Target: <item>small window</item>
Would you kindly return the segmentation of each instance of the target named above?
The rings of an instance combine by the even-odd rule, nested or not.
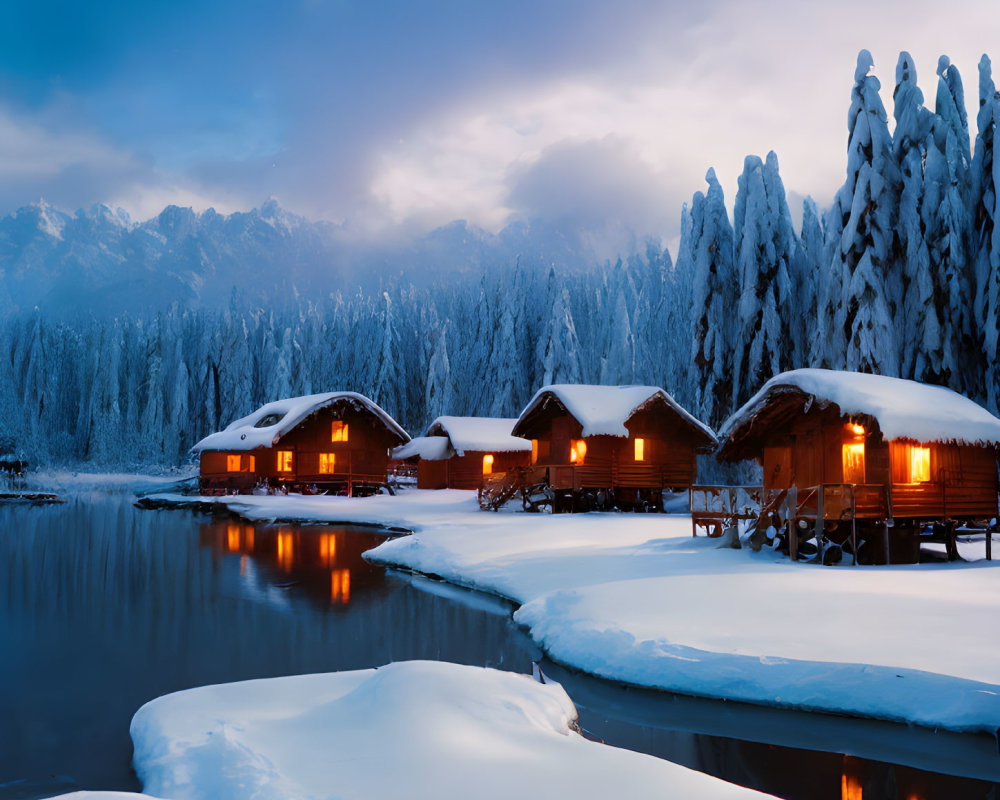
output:
[[[493,471],[494,457],[492,454],[487,454],[483,456],[482,475],[491,475]]]
[[[227,455],[227,472],[239,472],[241,469],[241,455]]]
[[[280,422],[283,418],[284,414],[276,414],[272,413],[264,416],[254,424],[254,428],[263,428],[270,427]]]
[[[584,460],[587,449],[586,441],[582,439],[571,441],[570,458],[570,462],[581,464]]]
[[[636,438],[634,444],[634,460],[638,462],[644,461],[644,438]]]
[[[330,474],[335,472],[335,453],[319,453],[319,474]]]
[[[331,442],[348,442],[348,424],[340,420],[334,420],[332,423],[331,438]]]
[[[288,473],[292,472],[293,466],[293,451],[289,450],[279,450],[277,453],[277,471],[283,473]]]
[[[910,450],[910,483],[930,482],[930,448],[914,446]]]
[[[539,454],[539,443],[537,439],[531,439],[531,463],[533,464],[537,463]]]

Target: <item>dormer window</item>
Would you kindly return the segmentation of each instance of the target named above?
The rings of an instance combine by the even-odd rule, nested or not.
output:
[[[254,428],[266,428],[278,424],[283,419],[284,415],[273,413],[264,416],[254,424]]]

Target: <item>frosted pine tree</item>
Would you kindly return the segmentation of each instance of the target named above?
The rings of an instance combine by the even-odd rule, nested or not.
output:
[[[789,366],[789,320],[792,300],[790,272],[796,241],[782,183],[778,171],[777,158],[773,151],[768,154],[766,166],[757,156],[747,156],[739,183],[734,209],[735,263],[740,289],[734,345],[734,366],[732,390],[732,405],[735,409],[744,402],[768,379]]]
[[[549,281],[549,292],[552,299],[552,304],[538,342],[536,352],[539,373],[536,386],[558,383],[582,383],[583,379],[580,361],[580,346],[572,313],[569,292],[565,287],[557,287],[554,270],[550,270]]]
[[[832,269],[839,270],[841,289],[830,340],[833,349],[827,362],[835,364],[839,347],[843,347],[843,364],[848,370],[896,376],[899,370],[891,299],[888,294],[893,281],[887,279],[894,266],[891,262],[897,179],[895,163],[892,157],[886,114],[879,95],[880,83],[872,73],[873,61],[867,49],[859,53],[848,120],[849,136],[847,180],[836,196],[831,221],[836,243]]]
[[[893,153],[900,172],[900,189],[898,219],[896,230],[896,252],[901,264],[902,295],[896,319],[898,329],[902,332],[900,360],[902,377],[928,381],[940,372],[940,357],[933,366],[931,354],[939,354],[941,347],[941,329],[933,302],[934,287],[930,272],[930,259],[925,236],[924,205],[924,164],[934,116],[923,106],[923,95],[917,84],[916,69],[910,54],[904,51],[900,54],[896,70],[896,87],[894,91],[894,116],[896,124],[893,140]]]
[[[812,342],[816,335],[817,297],[817,283],[820,273],[830,262],[825,244],[824,234],[816,204],[810,196],[803,201],[803,221],[791,273],[792,293],[795,311],[787,314],[788,318],[791,342],[790,366],[794,368],[809,366]]]
[[[731,396],[734,336],[732,321],[737,302],[736,289],[738,282],[733,263],[733,232],[725,207],[723,191],[713,169],[709,169],[705,177],[709,185],[707,194],[696,193],[691,204],[690,252],[693,271],[691,310],[694,334],[692,353],[694,376],[694,395],[696,414],[713,427],[718,427],[731,410]]]
[[[1000,96],[992,79],[990,59],[984,54],[979,64],[979,109],[977,119],[977,134],[973,166],[972,211],[972,241],[976,286],[974,312],[978,333],[977,339],[982,358],[980,367],[987,406],[996,414],[1000,409],[1000,307],[1000,232],[997,228],[997,222],[1000,217],[1000,162],[995,151],[997,129],[1000,124]]]
[[[964,354],[971,346],[970,308],[972,301],[971,276],[968,261],[968,246],[971,228],[969,208],[971,155],[969,149],[969,135],[960,72],[942,55],[938,67],[939,80],[932,133],[927,145],[924,188],[925,198],[923,215],[930,262],[930,272],[934,285],[934,308],[941,332],[940,349],[936,352],[928,351],[929,373],[923,377],[934,382],[947,384],[961,391],[965,389],[963,375],[967,366]]]
[[[448,353],[447,334],[449,325],[447,321],[437,329],[430,332],[433,343],[433,348],[430,360],[425,391],[425,400],[426,418],[432,419],[438,416],[457,413],[454,403],[454,389]]]

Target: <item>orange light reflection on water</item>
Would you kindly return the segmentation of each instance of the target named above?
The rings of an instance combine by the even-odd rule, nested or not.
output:
[[[279,565],[287,571],[291,569],[294,561],[294,534],[286,531],[277,533],[277,560]]]
[[[328,533],[319,535],[319,557],[323,566],[330,567],[334,563],[336,552],[336,538],[334,534]]]
[[[332,570],[330,574],[330,597],[331,603],[335,603],[348,604],[350,599],[350,570],[346,569]]]

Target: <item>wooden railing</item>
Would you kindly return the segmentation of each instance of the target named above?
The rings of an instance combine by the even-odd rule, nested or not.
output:
[[[741,520],[756,520],[760,516],[764,493],[763,486],[716,486],[696,485],[689,488],[689,506],[692,519],[692,536],[696,536],[699,527],[705,528],[707,535],[713,537],[720,536],[725,528],[737,523]]]

